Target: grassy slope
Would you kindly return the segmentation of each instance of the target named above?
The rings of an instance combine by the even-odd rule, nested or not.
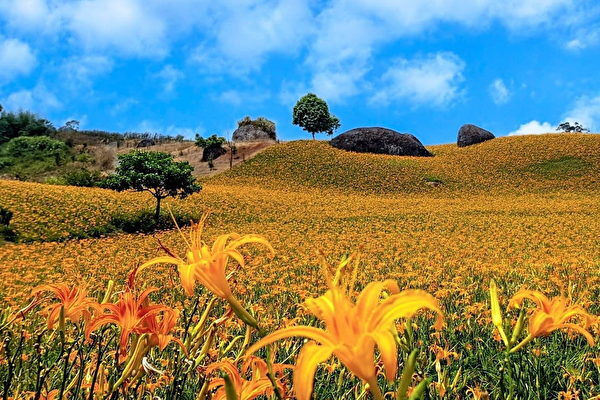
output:
[[[531,192],[565,190],[587,191],[600,189],[600,135],[570,135],[562,134],[518,137],[505,137],[466,148],[459,148],[453,145],[441,145],[428,147],[436,156],[431,158],[407,157],[353,153],[332,148],[327,142],[300,141],[287,143],[268,149],[239,167],[213,178],[212,182],[231,184],[252,183],[260,186],[293,188],[297,186],[347,190],[379,194],[396,193],[469,192],[508,191]],[[426,182],[441,180],[443,185],[434,188]]]

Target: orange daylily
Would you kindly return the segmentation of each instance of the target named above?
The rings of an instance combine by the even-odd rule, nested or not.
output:
[[[41,292],[46,291],[51,291],[60,302],[46,307],[47,317],[47,323],[48,329],[53,329],[54,325],[58,322],[62,307],[64,310],[64,318],[76,323],[83,317],[86,322],[91,318],[91,310],[99,310],[100,307],[94,298],[87,297],[87,289],[76,287],[69,287],[65,284],[60,284],[50,284],[38,286],[32,290],[32,295],[37,295]]]
[[[174,337],[171,333],[176,324],[179,317],[179,312],[180,311],[168,308],[164,310],[160,321],[157,314],[152,314],[143,320],[144,328],[139,331],[150,334],[149,345],[152,346],[158,346],[161,352],[171,341],[175,342],[181,346],[181,348],[185,350],[184,346],[180,339]]]
[[[304,345],[298,357],[294,374],[294,381],[297,397],[301,400],[309,400],[312,392],[314,376],[317,366],[334,355],[355,375],[369,384],[371,390],[378,399],[381,395],[377,383],[375,363],[375,346],[379,347],[386,376],[390,381],[397,375],[397,357],[396,336],[394,332],[394,320],[401,318],[409,318],[422,308],[432,310],[438,314],[435,327],[440,330],[444,321],[438,300],[423,290],[407,290],[400,292],[397,282],[390,280],[375,282],[368,284],[358,297],[355,305],[344,291],[333,284],[324,296],[306,300],[306,306],[314,315],[325,322],[325,330],[308,326],[301,326],[284,328],[265,337],[248,350],[248,354],[252,354],[260,348],[281,339],[297,336],[305,337],[314,340]],[[386,289],[392,294],[381,302],[381,294]]]
[[[245,264],[242,254],[237,250],[240,246],[250,243],[257,243],[265,245],[273,255],[275,251],[266,239],[258,235],[246,235],[242,236],[232,233],[218,236],[210,248],[202,239],[203,226],[207,217],[206,214],[198,223],[191,226],[189,240],[182,235],[188,247],[185,259],[176,256],[167,249],[169,256],[156,257],[140,266],[139,271],[149,266],[162,263],[173,264],[177,266],[182,285],[187,295],[193,296],[196,281],[200,282],[209,290],[217,296],[227,300],[233,298],[226,273],[226,267],[231,256],[242,268]]]
[[[119,300],[115,303],[102,304],[101,308],[109,313],[103,314],[91,321],[86,331],[88,337],[91,332],[104,325],[109,323],[113,323],[119,326],[121,330],[120,345],[121,355],[125,355],[128,339],[131,333],[144,333],[146,328],[144,325],[148,318],[170,308],[163,305],[148,305],[148,295],[158,289],[150,288],[144,291],[137,299],[133,292],[128,290],[119,295]]]
[[[528,299],[536,303],[537,307],[529,317],[528,326],[529,335],[520,343],[511,350],[511,352],[516,351],[535,338],[548,335],[553,331],[560,329],[565,329],[574,331],[585,337],[590,346],[594,346],[595,341],[592,335],[588,330],[589,327],[597,318],[578,305],[569,305],[569,299],[559,296],[549,299],[543,294],[539,292],[530,290],[521,290],[512,297],[509,303],[509,307],[514,306],[520,306],[524,300]],[[580,324],[570,322],[575,317],[581,317]]]
[[[273,387],[271,381],[268,376],[268,365],[260,358],[251,356],[244,362],[240,372],[236,367],[233,362],[229,359],[214,363],[207,367],[206,373],[209,374],[216,370],[220,370],[229,376],[239,400],[252,400],[262,395],[270,396],[273,392]],[[209,390],[217,389],[212,398],[215,400],[226,400],[225,380],[222,378],[215,378],[210,383]],[[283,370],[287,368],[294,368],[290,365],[274,364],[272,366],[274,374],[282,374]],[[241,376],[245,374],[251,369],[251,380],[246,380]],[[277,380],[277,385],[280,392],[285,392],[285,387]]]

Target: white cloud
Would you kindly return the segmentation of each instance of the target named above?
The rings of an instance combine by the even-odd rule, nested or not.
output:
[[[372,104],[388,104],[394,101],[405,101],[418,105],[444,106],[456,99],[461,93],[459,86],[464,79],[462,74],[465,64],[459,57],[452,53],[438,53],[411,60],[403,59],[397,60],[383,75],[379,84],[379,88],[371,99]]]
[[[61,67],[62,72],[64,76],[64,81],[70,86],[75,88],[86,87],[90,87],[92,84],[92,78],[111,72],[114,64],[110,58],[104,56],[92,55],[86,55],[73,57],[66,60]]]
[[[509,90],[502,79],[495,79],[490,85],[489,90],[493,101],[497,104],[502,104],[507,103],[510,98],[511,94]]]
[[[38,113],[46,113],[52,110],[60,108],[62,105],[55,94],[46,88],[45,84],[39,83],[33,89],[27,90],[25,89],[13,92],[0,102],[7,110],[15,111],[22,110],[26,110]]]
[[[563,121],[574,122],[578,122],[586,128],[596,132],[600,130],[600,95],[594,97],[584,96],[577,99],[573,107],[563,116]]]
[[[509,133],[508,136],[523,135],[543,134],[548,133],[554,132],[556,131],[553,125],[547,122],[540,122],[536,120],[531,121],[521,125],[518,129],[514,131]]]
[[[182,72],[171,65],[166,65],[157,75],[163,82],[163,91],[168,94],[173,92],[177,83],[180,79],[184,77],[183,71]]]
[[[16,39],[8,39],[0,41],[0,84],[3,81],[9,81],[16,77],[29,74],[37,64],[36,57],[28,44]]]
[[[387,0],[332,0],[316,19],[316,36],[309,46],[309,54],[306,65],[314,70],[313,75],[330,74],[345,76],[344,83],[351,88],[356,87],[364,80],[364,75],[352,73],[355,65],[372,66],[375,62],[372,56],[383,46],[407,37],[412,37],[434,31],[441,23],[451,23],[481,30],[496,21],[515,32],[527,32],[546,25],[556,31],[556,24],[551,23],[556,16],[560,16],[562,21],[572,8],[574,0],[509,0],[500,2],[496,0],[479,0],[475,1],[453,0],[415,0],[409,1]]]
[[[99,50],[114,49],[123,54],[145,57],[164,56],[168,50],[167,35],[167,24],[164,19],[152,12],[151,8],[138,0],[83,0],[64,7],[64,12],[67,19],[67,24],[72,33],[78,40],[79,45],[88,50]]]

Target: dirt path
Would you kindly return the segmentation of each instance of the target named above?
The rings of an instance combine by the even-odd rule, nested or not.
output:
[[[224,171],[230,168],[230,162],[232,167],[242,162],[251,158],[265,149],[277,143],[274,142],[249,142],[236,144],[238,153],[231,158],[230,150],[225,146],[228,152],[213,161],[214,169],[210,169],[207,162],[201,162],[203,149],[195,145],[193,141],[169,143],[146,147],[145,150],[166,152],[172,154],[178,161],[188,161],[194,168],[194,176],[210,176]],[[131,147],[120,150],[119,153],[131,151]]]

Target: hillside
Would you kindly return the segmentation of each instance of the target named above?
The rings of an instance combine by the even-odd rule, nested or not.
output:
[[[430,158],[406,157],[353,153],[336,149],[322,141],[301,141],[289,142],[271,147],[247,162],[232,170],[216,176],[208,181],[221,184],[251,184],[263,187],[297,189],[308,187],[380,194],[407,193],[432,193],[466,191],[470,193],[491,191],[552,192],[561,190],[594,191],[600,190],[600,135],[586,134],[549,134],[514,137],[503,137],[474,146],[462,148],[452,145],[440,145],[427,147],[435,156]]]

